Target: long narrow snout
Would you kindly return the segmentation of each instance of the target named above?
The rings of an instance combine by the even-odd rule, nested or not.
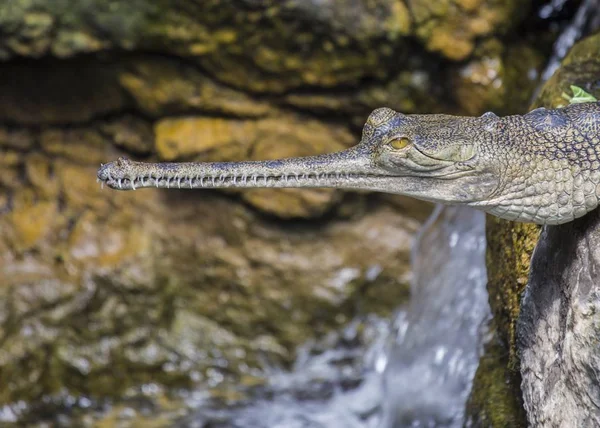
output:
[[[121,190],[133,190],[141,188],[175,188],[190,189],[235,187],[240,188],[272,187],[279,188],[316,187],[361,187],[360,183],[367,183],[371,180],[386,175],[384,171],[370,165],[369,157],[355,147],[336,153],[314,156],[262,161],[218,162],[149,163],[132,161],[125,158],[103,165],[98,172],[98,179],[111,188]]]

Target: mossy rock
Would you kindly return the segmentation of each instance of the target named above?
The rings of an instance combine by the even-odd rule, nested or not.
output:
[[[539,237],[540,227],[536,225],[512,222],[488,216],[486,226],[487,250],[488,288],[490,304],[494,317],[494,322],[498,329],[498,333],[502,341],[508,345],[509,365],[512,370],[518,371],[518,360],[515,348],[515,332],[516,322],[519,312],[519,303],[528,279],[530,258]]]
[[[526,428],[526,417],[520,393],[519,378],[506,366],[507,348],[494,330],[484,349],[484,355],[480,358],[478,370],[475,375],[473,386],[467,405],[467,418],[465,426],[487,427],[502,428],[500,427],[521,428]]]
[[[440,0],[435,2],[427,0],[410,0],[411,10],[416,22],[416,34],[425,44],[429,50],[439,52],[454,60],[464,60],[472,53],[475,48],[476,39],[494,34],[503,33],[507,31],[518,21],[518,17],[526,14],[531,3],[512,0],[507,1],[481,0]]]
[[[569,102],[564,98],[563,94],[571,94],[571,84],[581,88],[598,99],[600,99],[600,86],[598,83],[598,76],[600,76],[600,34],[596,34],[588,37],[576,44],[570,51],[563,61],[560,67],[548,81],[544,86],[538,97],[534,102],[533,107],[545,106],[546,107],[553,107],[566,105]]]

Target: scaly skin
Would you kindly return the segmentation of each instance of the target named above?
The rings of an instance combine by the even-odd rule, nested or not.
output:
[[[148,187],[170,188],[279,187],[322,187],[371,190],[406,195],[436,203],[468,205],[505,219],[542,224],[561,224],[582,216],[598,206],[600,194],[600,102],[572,105],[556,110],[537,109],[525,115],[499,117],[489,112],[479,117],[466,117],[443,115],[404,115],[387,108],[380,108],[371,113],[364,127],[361,143],[347,150],[326,155],[267,161],[192,163],[146,163],[130,161],[124,158],[102,166],[97,177],[113,189],[126,190]]]

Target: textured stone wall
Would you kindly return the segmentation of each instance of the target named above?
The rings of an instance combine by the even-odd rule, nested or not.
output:
[[[539,69],[544,57],[534,42],[510,39],[529,11],[529,2],[489,0],[414,0],[274,1],[267,0],[193,1],[15,0],[0,3],[0,386],[0,404],[21,400],[32,402],[56,393],[95,397],[120,397],[127,388],[150,382],[176,387],[252,379],[266,363],[289,365],[299,344],[342,325],[359,313],[388,313],[408,296],[410,240],[430,207],[404,198],[320,190],[263,190],[210,192],[144,191],[122,193],[101,189],[94,179],[97,166],[122,154],[146,160],[222,160],[263,159],[334,151],[357,143],[362,123],[373,108],[387,106],[408,113],[443,112],[477,114],[492,108],[498,113],[519,110],[536,80],[527,71]]]

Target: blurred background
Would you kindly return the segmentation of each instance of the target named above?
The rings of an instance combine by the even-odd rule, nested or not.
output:
[[[374,108],[386,106],[405,113],[440,113],[479,115],[490,109],[499,115],[525,113],[532,105],[559,99],[566,84],[596,85],[596,70],[579,64],[598,57],[600,41],[592,36],[543,88],[573,44],[598,27],[597,1],[535,0],[0,0],[0,423],[4,426],[284,427],[525,426],[510,344],[511,330],[489,320],[506,315],[506,302],[495,309],[494,289],[486,290],[484,214],[461,209],[442,209],[405,197],[330,190],[262,189],[215,191],[142,190],[130,193],[102,189],[95,179],[98,166],[123,155],[140,160],[165,161],[265,159],[332,152],[358,143],[363,122]]]

